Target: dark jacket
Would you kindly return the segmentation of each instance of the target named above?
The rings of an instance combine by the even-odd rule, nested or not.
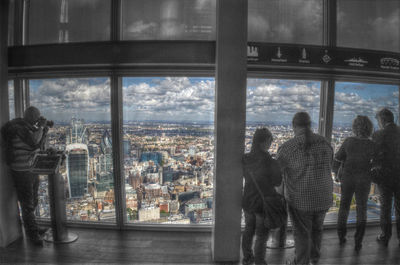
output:
[[[397,125],[393,123],[389,123],[382,129],[374,133],[372,138],[376,145],[376,155],[374,159],[374,166],[381,167],[381,172],[384,176],[383,177],[383,182],[389,185],[394,184],[393,182],[399,183],[400,179],[400,129]]]
[[[32,165],[33,161],[33,156],[40,148],[40,144],[43,133],[41,129],[39,130],[34,127],[21,118],[17,118],[8,122],[2,127],[1,132],[5,146],[4,150],[6,153],[6,163],[14,170],[21,171],[25,171],[29,170]]]
[[[340,162],[344,163],[341,181],[357,181],[355,182],[362,181],[371,182],[371,160],[373,159],[375,152],[375,145],[373,141],[367,138],[351,137],[345,138],[345,140],[339,150],[335,155],[335,162],[333,166],[333,171],[337,172],[340,165]]]
[[[245,183],[242,200],[242,206],[245,211],[259,212],[263,212],[263,206],[262,199],[256,187],[252,178],[253,177],[263,193],[264,197],[277,195],[274,186],[279,186],[282,180],[281,172],[277,161],[273,159],[268,152],[259,151],[243,155],[243,172]]]

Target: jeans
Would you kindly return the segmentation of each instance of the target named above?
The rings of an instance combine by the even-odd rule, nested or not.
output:
[[[347,221],[349,213],[351,202],[354,194],[355,194],[356,204],[356,212],[357,220],[356,227],[355,240],[356,244],[361,244],[365,231],[367,219],[367,202],[371,184],[370,181],[349,181],[343,180],[341,187],[341,198],[337,226],[337,230],[339,238],[345,238],[347,231]]]
[[[380,219],[380,223],[382,234],[381,234],[384,239],[389,240],[392,234],[392,199],[394,196],[394,203],[396,220],[397,234],[399,241],[400,239],[400,182],[394,185],[379,185],[380,199],[381,204]]]
[[[254,258],[255,264],[262,264],[265,262],[266,248],[266,244],[268,237],[268,229],[264,225],[263,221],[264,217],[261,213],[257,213],[244,211],[245,221],[245,229],[242,238],[243,263],[250,263]],[[252,249],[253,238],[255,234],[256,236],[254,251],[254,255]]]
[[[35,214],[35,210],[38,204],[38,197],[39,175],[24,171],[15,171],[11,170],[12,177],[16,188],[18,200],[20,204],[22,216],[23,221],[26,235],[31,238],[34,238],[38,236],[38,226],[36,222]]]
[[[310,261],[317,262],[320,257],[320,249],[321,245],[323,228],[323,224],[327,210],[314,212],[305,211],[299,210],[290,205],[289,206],[289,212],[291,219],[293,223],[294,232],[295,248],[295,264],[304,264],[308,265]]]

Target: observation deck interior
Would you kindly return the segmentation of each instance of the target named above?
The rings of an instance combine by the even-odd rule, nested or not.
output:
[[[345,138],[351,135],[351,122],[356,115],[368,115],[377,130],[375,115],[377,108],[386,106],[392,111],[398,125],[400,110],[400,0],[97,0],[0,0],[0,127],[13,118],[22,117],[25,109],[31,105],[38,107],[43,115],[56,124],[49,131],[49,145],[63,151],[70,151],[69,158],[73,157],[72,147],[78,144],[83,146],[72,165],[59,167],[65,182],[74,182],[74,191],[66,190],[67,229],[79,235],[78,241],[70,244],[45,244],[42,248],[36,247],[24,239],[19,218],[16,192],[3,158],[8,155],[0,151],[0,263],[10,264],[61,263],[198,264],[237,264],[241,259],[240,240],[243,227],[241,200],[243,181],[241,161],[244,153],[250,150],[252,135],[257,127],[266,126],[272,131],[274,138],[270,151],[274,155],[281,144],[293,136],[290,120],[297,111],[310,112],[313,131],[325,137],[336,152]],[[348,241],[344,247],[339,246],[335,226],[341,194],[340,184],[335,182],[331,209],[327,215],[320,264],[400,264],[400,248],[394,233],[387,249],[378,244],[380,203],[376,185],[372,185],[368,203],[368,224],[362,250],[355,253],[351,236],[354,232],[355,207],[352,203],[349,219]],[[48,181],[42,176],[39,191],[39,205],[36,213],[41,224],[49,226],[50,220]],[[267,251],[268,264],[282,264],[295,253],[293,249]]]
[[[218,263],[213,261],[212,257],[211,244],[212,237],[210,232],[182,232],[128,231],[100,230],[76,228],[70,230],[80,235],[80,239],[76,243],[55,245],[48,243],[42,248],[37,247],[21,239],[15,242],[5,249],[0,249],[0,263],[11,264],[35,264],[46,263],[51,264],[64,263],[75,263],[114,264],[118,263],[133,264],[239,264],[235,262],[224,262]],[[376,236],[379,232],[378,226],[368,226],[364,240],[363,249],[358,253],[354,251],[354,244],[351,237],[355,232],[354,228],[349,228],[349,241],[343,246],[339,245],[335,229],[325,229],[322,246],[322,255],[319,264],[339,264],[343,265],[370,264],[399,264],[400,256],[398,241],[392,239],[387,248],[380,245],[376,242]],[[268,264],[285,264],[286,260],[294,255],[294,248],[288,249],[267,249],[267,258]]]

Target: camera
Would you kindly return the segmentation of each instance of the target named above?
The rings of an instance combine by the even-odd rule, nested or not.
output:
[[[35,124],[35,128],[36,126],[37,128],[41,126],[52,128],[54,126],[54,122],[50,120],[48,120],[42,116],[41,115]]]

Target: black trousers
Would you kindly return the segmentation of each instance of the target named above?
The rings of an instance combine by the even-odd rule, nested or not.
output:
[[[22,216],[23,221],[26,234],[28,237],[33,238],[38,236],[38,226],[36,222],[35,214],[35,210],[38,204],[38,197],[39,175],[24,171],[16,171],[10,170],[13,178],[17,193],[18,200],[20,204]]]
[[[396,220],[397,236],[400,241],[400,185],[399,181],[389,184],[384,184],[378,185],[380,196],[381,207],[380,216],[380,223],[382,235],[385,239],[389,240],[392,235],[392,202],[394,197],[394,204]]]
[[[266,245],[268,237],[268,229],[263,225],[264,218],[263,214],[253,213],[255,212],[244,211],[245,219],[245,229],[242,236],[242,241],[243,263],[246,264],[250,264],[253,259],[256,264],[261,264],[265,261],[266,249]],[[254,255],[252,248],[254,234],[256,237],[254,248]]]
[[[339,211],[337,225],[337,231],[340,238],[346,236],[347,228],[346,229],[351,202],[354,194],[355,194],[357,223],[356,224],[356,232],[354,236],[356,244],[362,242],[365,231],[367,219],[367,207],[368,197],[370,190],[371,183],[369,180],[365,181],[356,181],[343,179],[341,186],[341,198]]]

